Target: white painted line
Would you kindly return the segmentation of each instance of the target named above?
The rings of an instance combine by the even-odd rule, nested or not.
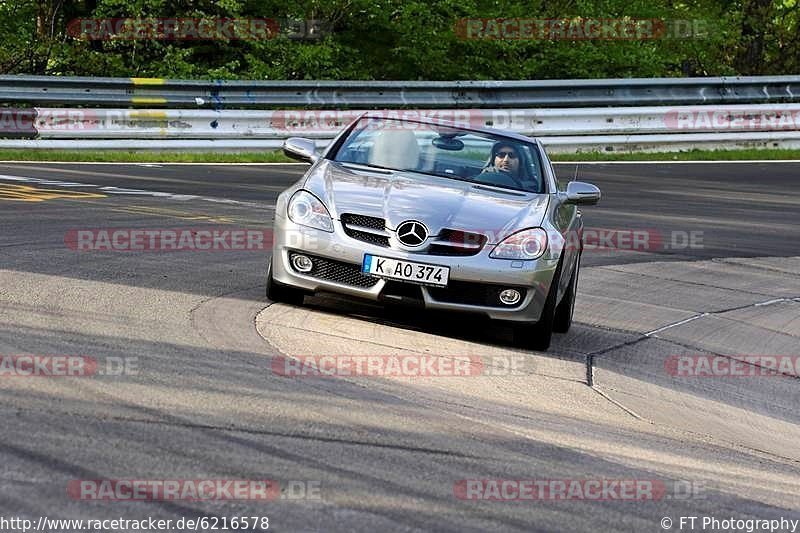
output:
[[[643,334],[646,338],[668,329],[679,326],[706,316],[724,313],[725,311],[720,312],[705,312],[686,319]],[[786,298],[778,298],[763,302],[759,302],[744,307],[744,308],[765,306],[777,303],[791,301]],[[800,301],[800,298],[794,298],[793,301]]]
[[[789,301],[785,298],[779,298],[772,300],[768,301],[754,304],[754,307],[766,306],[771,305],[777,303]]]
[[[689,318],[663,327],[644,334],[645,337],[648,337],[671,328],[679,326],[709,315],[710,313],[705,312]]]
[[[216,203],[254,207],[261,209],[272,209],[271,206],[254,202],[235,200],[231,199],[181,194],[140,189],[121,188],[113,186],[101,186],[94,184],[80,183],[10,175],[0,175],[0,181],[8,181],[30,183],[41,185],[68,187],[82,187],[94,189],[112,195],[124,195],[145,196],[163,198],[178,201],[197,200]]]
[[[8,175],[0,175],[0,180],[23,182],[34,182],[41,185],[51,185],[65,187],[85,187],[96,188],[95,185],[76,182],[54,180]]]
[[[608,401],[638,420],[652,423],[650,420],[643,417],[631,409],[625,406],[619,402],[615,400],[603,391],[592,384],[591,388],[601,396]]]

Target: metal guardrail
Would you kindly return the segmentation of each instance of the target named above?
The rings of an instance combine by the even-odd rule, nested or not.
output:
[[[17,107],[0,109],[0,148],[227,150],[232,151],[275,149],[287,136],[315,137],[322,145],[364,110],[380,109],[384,115],[412,119],[421,116],[452,121],[459,125],[505,129],[539,137],[554,151],[682,150],[691,148],[770,147],[800,147],[800,76],[720,78],[427,82],[244,81],[193,81],[140,78],[91,78],[23,76],[0,76],[0,103],[14,103]],[[43,106],[23,108],[22,104]]]
[[[741,132],[800,130],[800,104],[763,105],[756,105],[542,109],[416,110],[412,111],[394,110],[371,111],[385,116],[411,120],[422,116],[436,120],[446,120],[465,127],[494,127],[536,137]],[[295,136],[324,139],[333,137],[346,125],[362,114],[363,110],[340,111],[320,110],[284,110],[266,111],[244,110],[217,111],[209,110],[152,110],[35,108],[33,123],[36,136],[45,139],[280,139]]]
[[[315,108],[486,108],[583,107],[614,106],[785,103],[800,102],[800,76],[636,79],[505,81],[453,81],[431,82],[407,81],[224,81],[171,80],[156,78],[103,78],[0,75],[0,103],[31,106],[76,105],[95,107],[161,106],[176,109],[228,109],[294,107]]]
[[[550,153],[612,152],[666,152],[689,151],[694,149],[711,150],[752,149],[800,149],[800,131],[772,132],[742,132],[688,133],[644,135],[620,135],[545,137],[541,138]]]

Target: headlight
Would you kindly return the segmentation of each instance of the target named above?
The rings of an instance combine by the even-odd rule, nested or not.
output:
[[[500,259],[527,260],[531,260],[539,258],[547,248],[547,234],[543,228],[535,228],[521,231],[514,234],[508,237],[498,244],[490,254],[490,257]]]
[[[315,228],[329,232],[333,232],[333,225],[331,217],[325,205],[317,198],[312,194],[304,190],[300,190],[293,195],[288,204],[288,216],[294,223]]]

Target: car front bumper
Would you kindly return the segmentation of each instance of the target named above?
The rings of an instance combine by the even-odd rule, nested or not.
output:
[[[334,220],[334,231],[330,233],[296,224],[284,216],[276,216],[273,249],[273,278],[279,283],[312,292],[331,292],[374,301],[390,301],[385,292],[387,281],[379,278],[371,287],[361,287],[351,283],[343,283],[299,272],[290,264],[290,254],[296,252],[323,259],[334,261],[346,268],[360,270],[365,254],[446,266],[450,268],[449,286],[470,287],[464,283],[487,285],[499,288],[525,288],[525,294],[519,303],[509,306],[498,303],[494,305],[479,305],[442,300],[440,291],[421,285],[421,301],[426,309],[444,310],[482,314],[492,319],[522,322],[534,322],[539,320],[560,258],[549,250],[540,259],[531,261],[515,261],[489,258],[493,245],[487,245],[475,256],[448,256],[421,254],[371,244],[346,236],[339,220]]]

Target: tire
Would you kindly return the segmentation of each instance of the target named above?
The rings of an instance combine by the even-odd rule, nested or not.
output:
[[[556,308],[553,325],[553,331],[557,333],[567,333],[571,326],[573,319],[579,273],[581,255],[579,253],[576,259],[575,266],[567,290]]]
[[[304,300],[304,292],[300,290],[281,284],[274,280],[272,273],[272,260],[271,258],[267,268],[266,293],[267,298],[273,302],[301,306]]]
[[[539,321],[533,324],[528,323],[515,326],[514,331],[514,336],[515,344],[522,347],[539,351],[547,351],[550,345],[553,331],[556,307],[556,300],[558,289],[558,283],[563,263],[559,263],[553,278],[549,292]]]

